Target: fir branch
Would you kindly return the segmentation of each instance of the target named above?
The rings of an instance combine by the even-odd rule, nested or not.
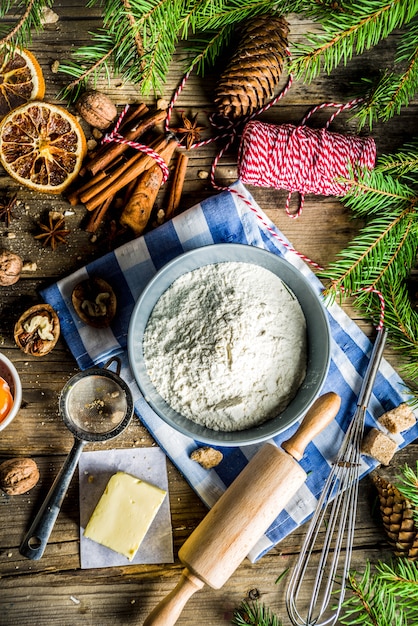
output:
[[[402,278],[398,277],[393,283],[387,285],[384,290],[384,294],[386,305],[385,317],[386,325],[391,328],[391,333],[392,343],[396,338],[396,344],[394,348],[400,350],[404,348],[408,348],[408,356],[414,368],[418,370],[418,322],[416,314],[413,310],[409,297],[406,281]],[[410,378],[415,378],[412,374],[413,370],[410,366]]]
[[[341,11],[324,11],[322,6],[312,3],[312,8],[306,11],[307,15],[322,24],[323,31],[319,33],[308,33],[307,38],[308,44],[297,44],[292,47],[292,54],[294,58],[291,69],[297,78],[304,78],[309,82],[315,79],[322,70],[329,74],[340,63],[346,64],[354,54],[361,54],[366,50],[370,49],[396,29],[410,22],[418,10],[416,4],[406,0],[396,0],[383,2],[378,0],[358,0],[354,2],[343,3]]]
[[[402,475],[400,476],[396,486],[405,498],[410,501],[415,508],[414,515],[414,520],[418,529],[418,461],[416,461],[416,471],[406,463],[401,469]],[[418,576],[417,578],[417,584],[418,582]],[[417,588],[418,590],[418,583]]]
[[[295,44],[292,48],[293,61],[291,68],[296,77],[312,81],[323,71],[329,74],[340,64],[347,64],[355,54],[360,55],[385,39],[396,29],[404,29],[395,55],[393,71],[386,70],[376,79],[362,78],[360,93],[364,98],[364,103],[356,112],[360,128],[367,124],[371,127],[378,120],[386,121],[401,111],[402,107],[408,106],[418,90],[418,24],[412,21],[418,12],[417,2],[412,3],[407,0],[395,0],[391,3],[387,0],[353,0],[339,4],[337,11],[324,2],[309,2],[304,14],[323,26],[319,33],[307,33],[306,42]]]
[[[407,284],[410,273],[416,262],[418,233],[417,188],[417,140],[413,140],[393,155],[385,155],[379,158],[374,171],[365,173],[356,180],[352,177],[350,190],[342,200],[345,205],[352,209],[354,215],[366,220],[356,237],[319,276],[328,281],[326,292],[331,299],[354,296],[354,307],[365,315],[377,321],[381,311],[380,299],[368,290],[375,289],[381,293],[385,302],[385,325],[389,331],[389,340],[394,349],[398,351],[402,359],[401,372],[410,381],[411,403],[418,403],[418,314],[410,301]]]
[[[402,36],[395,59],[396,64],[408,63],[405,70],[402,74],[393,74],[393,79],[392,88],[389,92],[390,98],[388,98],[381,111],[377,112],[378,117],[384,121],[388,120],[396,114],[399,114],[403,106],[408,106],[418,89],[418,49],[417,45],[418,39],[418,22],[410,27],[410,30]]]
[[[195,28],[203,31],[210,30],[215,30],[225,26],[236,25],[243,21],[256,16],[264,14],[271,14],[286,15],[289,13],[297,13],[302,11],[306,4],[306,0],[282,0],[278,2],[271,2],[271,0],[230,0],[226,2],[220,2],[216,8],[216,2],[207,2],[205,6],[196,13]]]
[[[399,215],[379,216],[369,222],[359,233],[355,240],[344,250],[339,253],[336,261],[325,270],[320,273],[321,277],[331,281],[331,289],[335,292],[343,291],[349,296],[361,291],[365,288],[381,289],[384,281],[390,284],[394,279],[405,278],[409,273],[411,265],[415,261],[417,228],[412,228],[417,219],[415,213],[409,209]],[[400,276],[399,267],[407,268]]]
[[[384,599],[385,601],[384,584],[377,577],[373,577],[370,562],[367,562],[365,571],[360,579],[356,572],[350,573],[347,579],[347,588],[352,594],[345,600],[342,606],[342,613],[339,618],[342,624],[351,624],[362,623],[368,626],[406,626],[403,618],[398,622],[392,621],[394,616],[394,607],[389,595],[386,596],[388,606],[382,606]]]
[[[255,601],[254,602],[242,601],[239,607],[235,610],[231,623],[237,626],[282,626],[281,620],[271,612],[271,610],[262,603]]]
[[[120,75],[124,81],[129,81],[140,86],[141,94],[161,93],[177,43],[181,40],[194,39],[188,49],[189,57],[185,66],[185,72],[194,67],[203,75],[206,65],[214,63],[230,40],[232,30],[241,22],[263,13],[277,13],[284,14],[301,10],[307,0],[283,0],[273,3],[268,0],[103,0],[103,29],[93,34],[91,45],[79,48],[74,52],[71,60],[60,64],[60,70],[75,79],[61,92],[60,97],[73,99],[89,80],[96,81],[102,73]],[[104,51],[102,41],[105,37],[109,40]],[[90,5],[97,3],[93,0]]]
[[[357,114],[360,128],[367,123],[370,127],[378,120],[387,121],[395,115],[400,114],[402,107],[408,106],[418,90],[418,24],[415,24],[404,36],[400,43],[395,61],[398,66],[407,61],[407,65],[402,72],[385,72],[376,83],[372,83],[367,79],[363,79],[363,84],[368,86],[364,95],[365,104],[359,110]]]
[[[342,182],[347,183],[348,187],[346,195],[342,201],[357,214],[366,216],[376,214],[387,213],[394,210],[397,215],[415,205],[417,201],[415,190],[405,183],[397,176],[392,176],[380,168],[380,160],[375,169],[370,171],[364,171],[357,179],[353,176],[349,179],[342,180]]]
[[[59,97],[68,99],[70,101],[76,100],[81,91],[85,88],[90,81],[94,87],[98,80],[104,75],[109,80],[112,73],[111,59],[116,50],[116,47],[111,37],[105,30],[91,33],[92,41],[92,45],[81,47],[73,53],[74,61],[62,62],[59,67],[59,71],[75,78],[60,92]],[[84,70],[84,64],[88,66]]]
[[[204,76],[206,67],[213,66],[223,50],[224,50],[230,41],[234,30],[234,26],[225,26],[217,31],[206,33],[199,38],[195,38],[191,40],[190,44],[186,49],[190,56],[188,63],[185,68],[185,72],[190,72],[194,67],[199,75]]]
[[[44,8],[53,6],[53,0],[27,0],[19,4],[27,7],[24,11],[10,31],[6,31],[3,26],[1,31],[0,46],[7,44],[15,47],[26,48],[31,40],[32,30],[39,31],[43,30],[42,17]],[[0,17],[6,17],[12,8],[12,1],[1,2]]]
[[[415,182],[416,179],[414,174],[418,174],[418,139],[415,139],[401,147],[397,152],[381,156],[375,170],[384,173],[389,174],[394,177],[402,179],[405,178],[407,182],[410,181]]]
[[[392,563],[379,562],[373,572],[369,561],[366,565],[366,569],[360,579],[356,572],[349,574],[347,588],[351,593],[344,602],[339,621],[343,624],[349,625],[362,624],[366,626],[414,626],[418,619],[418,605],[417,601],[418,581],[418,563],[404,559],[399,559]]]

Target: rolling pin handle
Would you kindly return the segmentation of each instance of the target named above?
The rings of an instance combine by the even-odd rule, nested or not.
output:
[[[282,443],[282,448],[299,462],[302,458],[306,447],[314,438],[318,434],[332,421],[338,412],[341,404],[341,399],[339,395],[333,392],[328,392],[319,397],[305,416],[301,424],[295,434],[286,441]]]
[[[178,620],[185,605],[192,595],[204,586],[204,582],[189,571],[188,568],[184,568],[180,580],[176,586],[154,609],[145,620],[142,626],[173,626]]]

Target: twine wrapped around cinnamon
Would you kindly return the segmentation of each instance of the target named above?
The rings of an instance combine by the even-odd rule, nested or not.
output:
[[[165,120],[167,113],[161,110],[150,112],[143,103],[130,112],[128,104],[116,122],[111,132],[104,136],[101,146],[84,166],[83,175],[78,179],[83,181],[67,197],[71,204],[83,203],[90,214],[86,227],[87,232],[95,233],[112,203],[120,192],[123,192],[123,209],[119,220],[122,226],[129,227],[135,236],[142,234],[148,223],[160,188],[166,181],[170,173],[169,164],[178,144],[177,138],[170,132],[157,133],[153,141],[146,143],[138,143],[138,138]],[[170,193],[178,205],[185,174],[183,167],[180,177],[176,177]],[[132,148],[131,153],[124,154],[128,148]]]

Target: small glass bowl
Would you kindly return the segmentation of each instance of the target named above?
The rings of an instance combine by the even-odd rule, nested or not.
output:
[[[13,405],[5,418],[0,423],[0,431],[4,430],[12,421],[20,409],[22,401],[22,387],[19,375],[14,365],[5,355],[0,352],[0,377],[4,379],[9,385],[13,398]]]

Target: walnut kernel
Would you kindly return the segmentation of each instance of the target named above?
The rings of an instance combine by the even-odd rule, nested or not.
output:
[[[27,492],[36,485],[40,477],[37,465],[31,458],[16,458],[4,461],[0,466],[0,487],[7,495],[19,495]]]
[[[33,356],[43,356],[49,353],[55,346],[60,335],[60,325],[58,316],[52,307],[48,304],[40,304],[32,307],[23,313],[15,325],[14,332],[15,342],[22,351]]]
[[[115,315],[117,302],[115,294],[111,286],[104,280],[98,277],[92,277],[77,284],[74,288],[72,294],[72,303],[77,314],[84,323],[97,328],[104,328],[110,325]]]

